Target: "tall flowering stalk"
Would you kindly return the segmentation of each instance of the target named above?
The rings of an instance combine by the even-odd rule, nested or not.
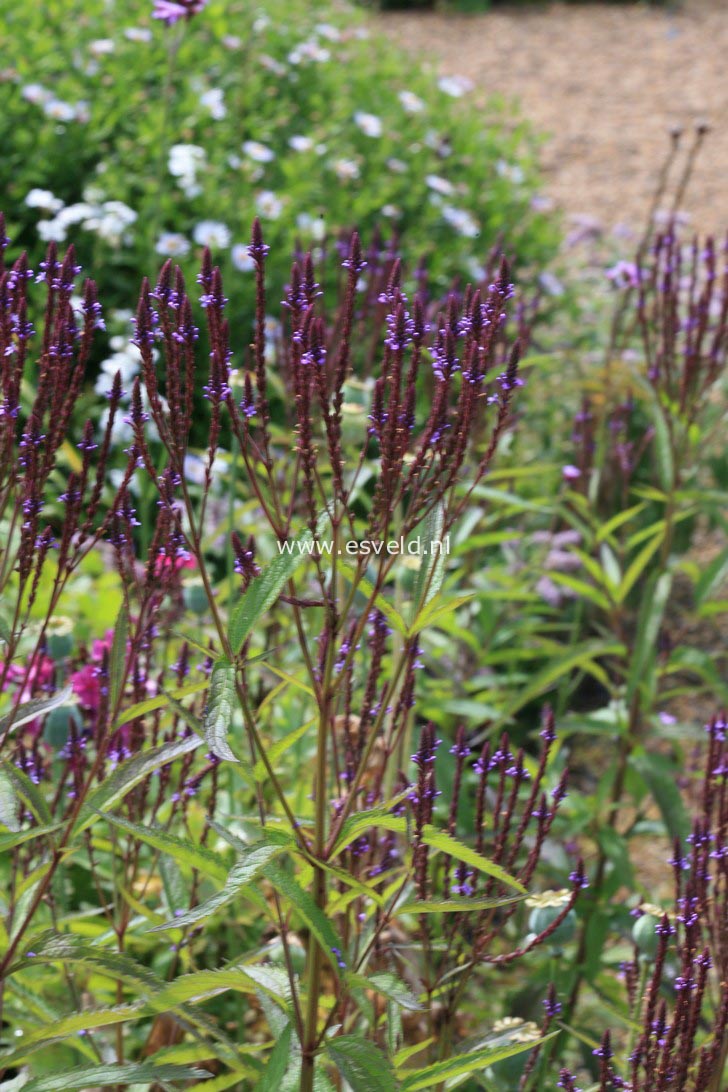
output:
[[[722,417],[715,397],[728,360],[728,240],[721,244],[711,238],[683,243],[673,225],[649,238],[632,263],[625,263],[621,274],[628,279],[632,340],[628,341],[622,388],[600,407],[585,401],[575,421],[574,479],[568,496],[580,531],[588,528],[582,548],[573,552],[591,580],[578,582],[589,625],[613,635],[618,642],[605,657],[606,684],[618,716],[619,730],[605,822],[612,831],[618,831],[634,756],[656,713],[665,678],[680,667],[669,662],[673,643],[666,621],[680,547],[696,512],[716,504],[700,477],[698,450],[708,443]],[[605,842],[600,843],[593,875],[591,899],[578,948],[567,1019],[576,1006],[584,978],[590,919],[599,910],[610,859]],[[707,581],[697,588],[698,600],[711,592]],[[568,586],[569,575],[553,577]]]
[[[1,571],[16,607],[4,634],[2,730],[10,741],[2,797],[13,868],[1,965],[6,983],[22,982],[39,963],[61,964],[73,994],[72,964],[101,962],[122,1012],[131,980],[157,1014],[167,1011],[241,1081],[242,1054],[190,1003],[232,988],[256,997],[261,985],[286,1019],[284,1033],[268,1064],[277,1073],[281,1050],[304,1091],[334,1070],[350,1081],[353,1066],[391,1083],[409,1012],[414,1036],[443,1020],[444,1037],[416,1069],[400,1061],[398,1077],[442,1085],[461,1032],[456,1010],[470,977],[508,965],[550,938],[568,916],[584,879],[580,866],[559,912],[523,942],[515,921],[564,791],[544,795],[554,726],[547,720],[543,755],[530,783],[522,754],[507,741],[471,760],[464,730],[456,742],[457,785],[446,807],[437,799],[437,733],[416,714],[417,676],[423,665],[422,632],[451,608],[444,585],[449,535],[510,425],[520,349],[506,329],[513,290],[506,262],[494,262],[489,282],[440,302],[428,300],[423,280],[410,300],[393,250],[363,251],[357,236],[340,240],[341,306],[327,315],[310,254],[295,261],[285,294],[283,322],[271,341],[265,271],[268,248],[256,221],[249,250],[257,277],[253,335],[247,351],[235,350],[220,271],[205,251],[197,304],[171,262],[142,287],[134,324],[142,371],[130,391],[125,458],[108,487],[114,421],[124,395],[118,375],[109,389],[110,412],[102,433],[79,421],[77,404],[100,311],[90,282],[76,323],[73,250],[60,260],[52,246],[40,274],[48,297],[37,368],[30,357],[26,289],[31,280],[24,258],[3,274],[2,512],[11,529]],[[180,976],[208,918],[229,901],[253,898],[280,940],[279,957],[235,953],[223,967]],[[111,562],[118,578],[119,612],[114,629],[93,645],[73,641],[60,613],[62,594],[92,548]],[[116,947],[86,945],[60,928],[58,886],[69,859],[83,851]],[[149,852],[165,861],[165,905],[154,926],[175,940],[168,985],[129,955],[133,908],[149,889]],[[221,578],[219,469],[231,445],[241,473],[230,492],[231,611],[217,589]],[[190,434],[199,416],[199,307],[205,317],[207,445],[196,487],[190,481]],[[475,1068],[539,1046],[539,1032],[522,1040],[507,1036],[458,1060]],[[92,825],[106,823],[128,898],[112,900]],[[25,1059],[61,1030],[53,1026],[30,1033],[2,1057],[6,1067]],[[221,782],[230,772],[244,827],[219,824]],[[308,747],[307,776],[292,784],[279,773],[282,756],[299,743]],[[70,1027],[97,1037],[110,1020],[105,1010],[87,1012],[79,1000]],[[119,1024],[113,1046],[118,1084],[143,1063],[132,1061]],[[476,787],[476,830],[457,829],[465,786]],[[181,840],[169,828],[177,819],[194,828],[198,795],[208,824],[200,835]],[[141,553],[138,532],[150,487],[156,499],[148,549]],[[414,927],[423,955],[400,958],[400,937]],[[296,719],[289,738],[271,715],[280,701]],[[67,436],[77,434],[80,469],[68,471]],[[143,1057],[169,1032],[157,1015]],[[453,979],[442,941],[468,966]],[[406,591],[401,554],[420,559]],[[180,636],[190,606],[199,619],[199,633]],[[184,889],[169,878],[170,860],[192,880]],[[212,833],[236,855],[231,872]],[[200,1073],[173,1066],[173,1079]],[[37,876],[28,898],[22,876]]]
[[[635,959],[624,967],[633,1021],[640,1023],[626,1059],[620,1062],[609,1030],[594,1053],[599,1060],[599,1092],[622,1089],[626,1092],[719,1092],[724,1086],[728,1044],[728,956],[726,950],[728,925],[728,754],[725,718],[715,716],[707,727],[708,745],[696,816],[687,847],[677,840],[672,861],[675,881],[675,905],[669,914],[652,905],[640,909],[634,931]],[[564,1068],[557,1087],[578,1092],[574,1077]]]

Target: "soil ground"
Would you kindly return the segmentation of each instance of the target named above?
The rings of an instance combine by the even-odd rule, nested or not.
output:
[[[560,3],[503,7],[478,15],[411,12],[389,13],[378,18],[385,32],[417,55],[433,56],[441,74],[466,76],[476,84],[472,94],[482,99],[494,93],[519,102],[523,114],[547,137],[541,151],[545,193],[570,217],[596,217],[606,229],[641,228],[673,125],[683,127],[687,135],[700,120],[712,127],[682,209],[691,214],[691,225],[700,231],[723,232],[728,228],[728,67],[728,0],[686,0],[678,7],[636,4],[586,4]]]

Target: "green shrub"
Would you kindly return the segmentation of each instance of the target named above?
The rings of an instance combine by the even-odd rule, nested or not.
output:
[[[213,2],[194,18],[169,27],[151,18],[151,2],[136,0],[113,8],[102,1],[15,5],[3,0],[7,42],[0,94],[4,155],[0,169],[10,236],[38,261],[44,237],[77,238],[81,263],[102,271],[99,288],[112,306],[128,299],[154,248],[196,268],[200,240],[209,242],[226,271],[250,269],[243,247],[253,214],[261,215],[271,247],[271,285],[278,293],[289,271],[289,240],[297,231],[304,246],[355,223],[369,234],[377,222],[391,225],[392,235],[406,237],[409,254],[430,254],[429,276],[443,284],[457,274],[473,276],[473,254],[481,258],[504,231],[524,262],[541,261],[554,249],[555,229],[537,206],[533,136],[525,124],[513,121],[502,103],[492,102],[476,112],[461,100],[467,85],[457,77],[441,80],[385,41],[374,37],[351,9],[270,1],[256,11],[240,0]],[[230,278],[233,307],[244,297],[248,276]]]

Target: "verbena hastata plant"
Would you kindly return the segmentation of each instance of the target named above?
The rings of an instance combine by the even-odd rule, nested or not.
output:
[[[116,375],[101,431],[75,415],[89,348],[102,319],[91,281],[76,299],[77,260],[51,246],[36,279],[46,285],[45,317],[36,359],[26,309],[32,278],[24,257],[2,273],[2,509],[3,526],[2,809],[5,878],[0,960],[8,1043],[0,1065],[41,1074],[27,1089],[177,1082],[211,1077],[211,1088],[434,1088],[524,1055],[517,1081],[528,1088],[558,1005],[551,991],[542,1025],[505,1021],[498,1006],[468,1007],[469,996],[570,923],[585,873],[578,862],[569,886],[531,909],[526,933],[522,903],[565,792],[563,779],[546,791],[556,732],[547,714],[536,764],[504,737],[471,756],[463,730],[454,743],[455,782],[444,799],[438,790],[437,732],[415,714],[421,634],[456,606],[442,590],[447,539],[509,426],[520,348],[508,339],[506,317],[513,291],[505,261],[481,288],[450,296],[439,312],[404,294],[397,259],[373,255],[371,277],[356,234],[342,245],[343,287],[338,310],[326,315],[310,255],[294,265],[285,295],[285,332],[276,343],[274,368],[266,335],[265,243],[257,220],[249,250],[256,276],[254,339],[234,371],[221,274],[206,251],[199,279],[207,338],[208,445],[196,488],[187,476],[199,333],[181,272],[169,264],[141,292],[134,329],[143,369],[131,392],[127,456],[108,484],[114,422],[124,395]],[[115,569],[120,606],[114,630],[93,642],[73,639],[73,585],[92,549]],[[225,525],[216,488],[222,437],[233,448]],[[473,801],[477,822],[461,824]],[[185,604],[197,611],[193,634]]]
[[[599,1060],[598,1092],[670,1092],[683,1089],[692,1092],[720,1092],[725,1086],[728,1036],[728,752],[725,717],[719,716],[709,721],[704,777],[698,788],[695,819],[686,843],[676,838],[672,863],[675,882],[675,904],[671,911],[646,902],[633,912],[637,919],[631,934],[635,945],[633,959],[622,966],[629,1004],[629,1038],[622,1052],[608,1030],[593,1053]],[[557,1086],[569,1092],[580,1092],[573,1074],[563,1068]]]

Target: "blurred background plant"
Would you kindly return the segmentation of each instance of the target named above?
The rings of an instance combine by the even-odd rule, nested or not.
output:
[[[95,266],[107,308],[125,307],[138,288],[139,271],[153,251],[194,271],[204,244],[220,254],[236,321],[250,321],[243,309],[252,270],[244,245],[253,215],[262,219],[271,248],[270,289],[279,297],[287,274],[291,238],[299,237],[306,248],[355,225],[368,236],[375,226],[408,239],[409,254],[427,258],[429,275],[441,290],[456,275],[474,277],[474,248],[482,255],[507,231],[512,257],[525,265],[544,262],[557,244],[553,220],[538,209],[534,133],[495,99],[477,111],[468,105],[469,82],[456,75],[439,78],[376,34],[350,9],[331,5],[210,3],[201,16],[174,21],[154,20],[149,2],[138,0],[119,6],[96,1],[81,4],[3,5],[6,45],[0,89],[1,125],[8,152],[0,170],[6,218],[14,239],[36,260],[50,239],[61,243],[72,234],[82,263]]]

